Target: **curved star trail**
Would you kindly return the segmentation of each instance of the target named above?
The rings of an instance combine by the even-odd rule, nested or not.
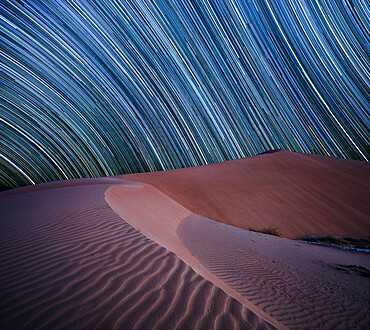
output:
[[[100,176],[186,167],[255,155],[264,151],[276,148],[369,161],[370,55],[370,10],[368,1],[279,0],[217,1],[206,0],[148,1],[0,1],[0,185],[12,187],[63,179]]]

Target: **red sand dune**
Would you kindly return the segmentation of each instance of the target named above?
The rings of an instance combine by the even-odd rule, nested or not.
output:
[[[125,175],[125,179],[151,184],[191,211],[211,219],[242,228],[259,230],[268,227],[277,227],[285,238],[298,238],[308,235],[329,235],[370,236],[370,165],[364,162],[295,153],[282,150],[253,157],[204,166],[161,172]]]
[[[369,191],[369,166],[363,163],[280,152],[240,160],[190,169],[124,177],[153,181],[162,191],[150,185],[125,180],[121,177],[75,180],[45,184],[0,193],[0,329],[110,328],[123,329],[264,329],[370,328],[370,286],[369,279],[370,259],[368,254],[334,249],[256,233],[205,218],[193,212],[200,209],[221,216],[229,216],[225,222],[237,221],[240,226],[259,228],[270,225],[277,225],[286,236],[295,237],[318,232],[351,235],[368,235],[370,213],[365,201]],[[311,219],[306,212],[319,218]],[[291,220],[284,215],[299,217]],[[304,212],[299,211],[298,206],[304,207]],[[339,217],[336,224],[332,217]]]

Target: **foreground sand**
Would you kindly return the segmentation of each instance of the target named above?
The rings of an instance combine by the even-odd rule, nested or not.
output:
[[[366,329],[370,327],[370,283],[369,279],[370,259],[369,254],[328,248],[252,232],[208,219],[193,212],[167,194],[151,185],[126,180],[122,177],[75,180],[45,184],[0,193],[0,329],[66,328],[137,329],[265,329],[270,328],[315,329],[319,328]],[[201,183],[193,195],[204,198],[204,204],[194,201],[207,210],[212,200],[227,206],[228,211],[241,206],[240,197],[231,208],[229,194],[223,194],[222,189],[234,192],[235,173],[245,165],[246,160],[238,160],[233,172],[229,170],[230,162],[225,163],[225,179],[221,174],[222,164],[197,168],[194,175],[191,170],[171,171],[170,179],[163,179],[165,173],[152,173],[155,182],[176,185],[179,178],[180,188],[173,189],[178,196],[190,202],[192,195],[181,188],[198,186],[191,178]],[[353,187],[361,188],[363,194],[368,188],[367,168],[352,162],[333,165],[331,160],[315,161],[309,163],[314,177],[323,171],[322,164],[335,169],[338,181],[343,180],[342,185],[348,194]],[[345,224],[346,231],[362,229],[362,236],[369,235],[369,214],[360,196],[357,204],[352,205],[352,214],[347,204],[350,199],[346,194],[341,201],[339,195],[327,202],[336,216],[334,204],[348,215],[358,216],[353,224]],[[258,168],[272,169],[271,164],[279,163],[283,167],[297,165],[291,174],[300,173],[301,157],[308,157],[284,152],[257,156]],[[278,205],[274,198],[301,186],[281,174],[275,176],[283,186],[277,185],[273,194],[261,194],[261,205],[270,199],[270,205]],[[334,229],[332,220],[321,215],[318,208],[310,211],[320,216],[321,222],[304,220],[304,232],[309,231]],[[317,198],[330,192],[327,184],[316,185],[317,193],[306,206],[306,210]],[[264,221],[252,216],[247,225],[257,227]],[[308,191],[312,193],[313,185],[307,181]],[[297,229],[292,229],[289,235],[297,236]],[[293,218],[292,227],[300,222]],[[243,195],[248,189],[239,187]],[[330,209],[322,208],[324,215]]]
[[[204,219],[200,221],[193,217],[182,222],[179,232],[180,237],[191,252],[215,275],[250,301],[286,326],[292,329],[308,328],[313,329],[368,329],[370,324],[369,314],[370,310],[370,259],[368,255],[319,246],[306,246],[308,244],[247,231],[209,220]]]
[[[104,194],[109,187],[116,184],[130,184],[119,178],[103,179],[72,180],[11,191],[0,194],[0,265],[0,329],[57,329],[61,328],[78,329],[90,328],[109,329],[205,329],[209,328],[222,329],[250,328],[267,329],[271,326],[216,286],[203,278],[174,254],[147,238],[114,213],[105,201]]]

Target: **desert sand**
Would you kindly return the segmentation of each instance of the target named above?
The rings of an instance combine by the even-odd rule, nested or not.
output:
[[[365,329],[370,327],[370,283],[369,278],[370,254],[312,245],[289,239],[316,233],[346,235],[369,236],[369,209],[365,202],[369,194],[369,166],[365,163],[297,154],[282,151],[224,163],[173,171],[95,179],[70,180],[38,185],[0,193],[0,329],[56,329],[60,328],[89,329],[267,329],[271,328],[314,329],[320,328]],[[276,225],[287,238],[275,237],[242,229],[252,227],[258,229],[270,225]],[[304,207],[304,212],[299,212],[298,206]],[[311,219],[307,214],[319,218]]]
[[[268,329],[274,327],[198,274],[175,254],[139,232],[116,214],[105,201],[105,192],[115,184],[133,187],[141,184],[127,182],[121,178],[72,180],[23,188],[2,193],[0,197],[0,265],[0,329],[160,329],[204,329],[209,328],[222,329],[245,328]],[[136,204],[135,208],[140,209],[140,205]]]

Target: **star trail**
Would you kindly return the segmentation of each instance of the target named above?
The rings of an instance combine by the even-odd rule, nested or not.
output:
[[[0,1],[0,186],[14,187],[63,179],[106,176],[126,173],[163,170],[206,164],[255,155],[271,149],[282,149],[369,161],[370,157],[369,139],[370,77],[370,6],[367,0],[253,0],[243,1],[231,0],[213,1],[209,0],[97,1],[68,0],[62,1]]]

